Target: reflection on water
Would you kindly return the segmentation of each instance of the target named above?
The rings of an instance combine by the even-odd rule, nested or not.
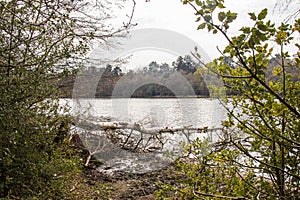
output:
[[[165,99],[157,98],[150,99],[136,98],[127,99],[125,98],[117,98],[115,99],[81,99],[75,102],[73,111],[76,113],[81,113],[87,112],[89,115],[97,117],[107,117],[112,118],[117,121],[138,122],[146,126],[154,127],[187,126],[195,126],[200,127],[204,126],[213,127],[220,127],[221,121],[225,119],[226,115],[225,109],[219,103],[218,99],[194,98],[169,98]],[[79,102],[80,106],[77,106]]]

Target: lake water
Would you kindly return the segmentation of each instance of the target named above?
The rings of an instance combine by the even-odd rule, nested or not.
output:
[[[97,123],[96,119],[108,119],[114,122],[119,122],[138,123],[147,129],[155,128],[174,127],[198,127],[196,128],[208,127],[209,129],[221,127],[221,121],[226,119],[226,112],[217,99],[195,98],[153,98],[149,99],[137,98],[116,98],[112,99],[89,99],[67,100],[68,104],[72,107],[72,111],[74,115],[79,115],[82,119],[91,118]],[[126,150],[117,146],[107,137],[106,132],[95,130],[88,130],[81,135],[81,139],[90,152],[97,152],[94,156],[105,164],[98,169],[112,172],[116,170],[122,170],[137,173],[143,173],[161,168],[169,164],[184,152],[180,144],[189,142],[198,137],[204,138],[209,136],[209,133],[197,133],[189,134],[189,140],[186,136],[186,133],[164,134],[161,140],[164,144],[157,152],[134,152]],[[133,131],[132,136],[136,141],[143,137],[143,139],[140,145],[144,145],[152,136],[142,135],[138,132]],[[152,147],[158,148],[159,142],[153,142]],[[210,135],[211,138],[218,137]]]
[[[217,99],[201,98],[153,98],[149,99],[139,98],[117,98],[113,99],[87,99],[73,100],[72,104],[73,108],[73,113],[79,113],[96,117],[112,118],[114,121],[139,122],[145,126],[154,127],[187,126],[192,126],[199,127],[206,126],[210,128],[221,126],[221,121],[226,118],[226,113],[224,109]]]

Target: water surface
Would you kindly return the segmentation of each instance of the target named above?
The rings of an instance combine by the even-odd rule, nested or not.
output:
[[[226,112],[217,99],[193,98],[150,98],[146,99],[140,98],[116,98],[112,99],[90,99],[66,100],[72,108],[73,115],[78,115],[84,120],[85,118],[94,119],[97,124],[96,119],[109,119],[114,122],[140,123],[145,128],[184,127],[189,127],[191,126],[199,128],[205,127],[212,128],[217,128],[221,127],[221,121],[226,118]],[[162,147],[154,152],[140,153],[125,150],[117,146],[107,137],[106,132],[95,130],[89,130],[82,134],[81,139],[89,151],[93,152],[97,151],[96,158],[102,161],[105,164],[98,169],[100,170],[109,169],[109,171],[122,170],[138,173],[142,173],[162,168],[172,162],[179,156],[183,155],[182,143],[186,144],[196,138],[210,138],[215,141],[219,136],[211,133],[195,133],[189,134],[188,132],[164,133],[162,141],[165,145],[161,146],[159,141],[151,143],[151,147]],[[132,138],[137,141],[142,137],[144,137],[139,146],[143,146],[152,135],[141,135],[138,131],[133,131]]]

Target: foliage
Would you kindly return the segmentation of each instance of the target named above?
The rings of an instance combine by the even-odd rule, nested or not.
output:
[[[299,166],[300,158],[299,154],[300,148],[300,100],[299,63],[300,52],[292,56],[287,47],[290,44],[299,47],[294,37],[299,35],[300,19],[295,19],[294,23],[282,24],[277,27],[270,21],[266,20],[268,10],[264,9],[259,13],[249,13],[249,17],[253,22],[253,26],[242,26],[239,35],[229,38],[228,31],[230,24],[236,19],[237,14],[230,11],[223,11],[225,7],[222,0],[217,1],[213,0],[201,1],[186,0],[183,4],[190,4],[196,11],[197,21],[200,22],[199,29],[206,29],[214,34],[221,33],[228,43],[220,58],[214,60],[211,64],[207,66],[207,70],[215,73],[222,78],[227,88],[233,92],[238,92],[239,95],[229,97],[221,101],[228,112],[228,119],[223,122],[224,130],[224,139],[207,154],[203,155],[194,150],[194,154],[197,158],[194,164],[180,164],[179,168],[187,173],[188,179],[181,181],[181,185],[171,188],[180,197],[184,199],[260,199],[295,199],[299,198],[300,184]],[[191,146],[195,149],[203,148],[203,144],[197,141]],[[273,58],[273,49],[269,46],[273,46],[279,50],[280,54]],[[272,71],[272,77],[265,76]],[[166,188],[166,193],[170,188]]]
[[[78,159],[74,154],[73,150],[69,148],[66,138],[70,130],[71,119],[66,108],[59,106],[57,82],[72,72],[81,57],[83,58],[89,49],[92,39],[102,42],[112,36],[122,36],[122,30],[130,26],[126,25],[120,29],[115,29],[106,25],[106,20],[112,18],[107,14],[108,8],[104,2],[94,1],[95,5],[87,1],[76,1],[38,0],[30,1],[24,0],[18,1],[12,0],[0,1],[0,45],[0,92],[1,96],[0,107],[1,156],[0,197],[19,199],[63,199],[68,193],[68,185],[72,175],[78,171]],[[98,10],[99,16],[91,16],[86,12],[94,10]]]
[[[239,153],[235,150],[231,149],[231,150],[223,148],[221,145],[212,147],[207,140],[202,141],[197,139],[188,146],[189,151],[196,157],[188,161],[177,161],[176,166],[177,166],[177,170],[183,172],[186,176],[186,178],[177,180],[179,186],[169,185],[164,185],[162,190],[156,192],[156,197],[159,199],[230,199],[252,199],[256,194],[251,185],[246,182],[255,182],[256,175],[250,171],[245,175],[242,175],[243,171],[232,161],[238,159]]]
[[[180,56],[178,57],[176,61],[171,64],[174,66],[175,70],[180,71],[182,71],[186,73],[192,73],[196,72],[196,64],[191,58],[189,55],[186,55],[184,58]]]
[[[105,67],[90,67],[84,71],[85,76],[88,76],[90,80],[98,81],[95,97],[109,97],[113,96],[122,97],[135,97],[139,98],[144,97],[175,97],[176,95],[185,96],[199,95],[204,96],[209,96],[209,92],[201,74],[196,72],[196,68],[197,66],[188,55],[183,58],[180,56],[172,63],[173,67],[166,63],[162,63],[160,64],[155,61],[150,62],[148,66],[144,67],[143,69],[131,70],[127,72],[122,72],[122,70],[117,64],[116,66],[108,65]],[[62,90],[66,90],[71,91],[76,77],[76,73],[73,76],[66,78],[61,81]],[[79,85],[88,84],[84,79]],[[88,94],[81,93],[82,97],[89,97]],[[175,95],[172,88],[179,92]],[[161,84],[156,83],[152,83],[154,79]],[[116,93],[115,86],[119,87]],[[142,87],[135,88],[138,85]],[[182,84],[183,80],[184,78],[184,84]],[[191,87],[193,91],[189,90]]]

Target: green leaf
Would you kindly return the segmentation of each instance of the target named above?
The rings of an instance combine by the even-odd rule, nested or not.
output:
[[[202,6],[203,5],[201,1],[197,0],[195,1],[198,6]]]
[[[263,24],[259,24],[258,27],[259,30],[263,31],[267,31],[268,30],[267,26]]]
[[[237,17],[237,13],[233,13],[229,11],[226,13],[227,19],[227,23],[229,23],[233,22],[233,19],[234,21]]]
[[[196,14],[196,15],[200,15],[203,16],[204,14],[204,13],[203,9],[199,9]]]
[[[250,48],[253,49],[255,44],[252,38],[248,41],[248,43]]]
[[[212,18],[211,17],[210,15],[206,15],[205,14],[204,19],[206,22],[210,22]]]
[[[264,9],[260,12],[258,16],[258,20],[262,20],[263,19],[266,17],[267,13],[268,10],[266,8]]]
[[[256,38],[258,38],[263,41],[267,40],[267,39],[266,35],[261,32],[258,30],[256,30],[254,34],[258,37]],[[256,42],[259,43],[259,42],[260,41]]]
[[[251,18],[254,22],[256,20],[256,16],[255,13],[247,13],[250,15],[250,20]]]
[[[199,25],[197,29],[198,31],[200,29],[204,29],[206,27],[206,23],[203,23]]]
[[[227,22],[226,21],[223,25],[226,30],[230,27],[229,26]]]
[[[239,30],[246,34],[249,34],[251,31],[252,30],[248,27],[243,27]]]
[[[211,24],[207,24],[208,31],[211,32],[209,31],[213,30],[213,26]]]
[[[223,8],[225,8],[224,4],[219,2],[218,5],[218,7],[222,9]]]
[[[198,17],[196,20],[196,22],[199,22],[201,19],[201,17]]]
[[[218,12],[218,18],[220,22],[223,22],[226,17],[225,13],[224,12],[220,12],[219,14]]]

